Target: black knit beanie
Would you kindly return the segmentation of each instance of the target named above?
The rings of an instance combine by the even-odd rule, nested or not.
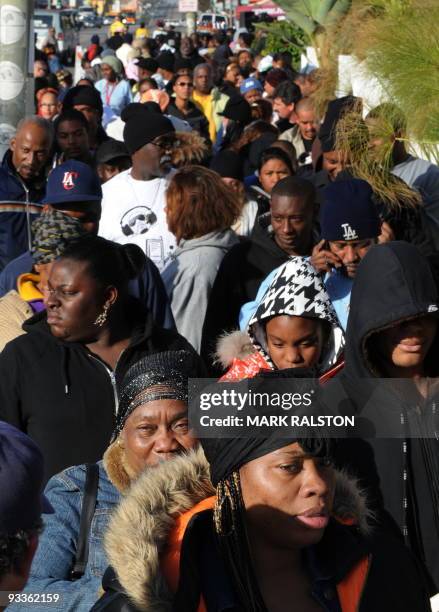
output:
[[[122,112],[121,117],[125,124],[123,135],[125,144],[130,154],[131,155],[144,146],[158,137],[175,131],[174,127],[171,121],[162,115],[151,111],[142,104],[138,103],[131,103]]]
[[[77,105],[86,105],[96,109],[97,109],[102,116],[103,111],[103,106],[100,94],[95,88],[85,85],[81,85],[71,88],[65,95],[63,102],[63,111],[72,108]]]

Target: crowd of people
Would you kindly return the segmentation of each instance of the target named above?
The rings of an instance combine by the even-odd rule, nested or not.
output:
[[[61,63],[54,31],[34,59],[35,114],[21,120],[0,168],[0,593],[10,593],[7,610],[101,611],[262,612],[427,612],[439,591],[439,424],[437,383],[439,335],[439,167],[410,153],[404,119],[391,102],[364,113],[353,96],[329,100],[323,112],[316,100],[321,83],[318,69],[295,71],[290,53],[265,54],[263,37],[244,32],[233,42],[231,30],[186,36],[159,26],[151,39],[143,23],[132,35],[117,19],[105,41],[94,34],[81,60],[82,76],[77,82]],[[331,437],[323,429],[300,438],[273,428],[265,436],[203,438],[188,419],[189,379],[208,378],[218,392],[232,383],[243,387],[312,378],[326,402],[373,425],[358,437]],[[340,134],[350,116],[367,141],[362,153],[383,177],[381,151],[391,152],[385,192],[360,174],[353,155],[343,150]],[[393,122],[392,134],[385,135],[378,128],[383,117]]]

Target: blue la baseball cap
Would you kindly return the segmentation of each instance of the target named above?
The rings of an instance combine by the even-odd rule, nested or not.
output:
[[[248,92],[254,89],[258,90],[262,92],[264,90],[260,81],[254,78],[247,78],[241,83],[240,87],[240,91],[241,95],[245,95]]]
[[[351,178],[347,180],[336,180],[324,189],[324,198],[320,214],[321,236],[324,240],[333,241],[345,241],[371,239],[379,236],[381,229],[381,223],[377,208],[374,202],[372,188],[365,180]]]
[[[53,508],[43,493],[44,471],[44,462],[42,454],[35,442],[28,436],[13,426],[0,420],[0,532],[6,534],[13,534],[20,530],[30,528],[36,524],[42,513],[54,513]]]
[[[75,160],[70,160],[56,167],[49,175],[46,188],[46,194],[43,203],[52,205],[64,203],[68,203],[102,200],[102,191],[98,175],[93,168],[82,162]]]

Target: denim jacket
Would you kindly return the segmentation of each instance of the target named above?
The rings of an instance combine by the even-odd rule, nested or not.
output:
[[[32,563],[29,580],[23,593],[46,593],[59,594],[59,602],[50,604],[50,612],[88,612],[100,595],[101,579],[108,565],[103,546],[103,536],[113,510],[118,503],[120,494],[110,481],[101,461],[99,461],[99,481],[96,508],[92,521],[89,542],[89,554],[87,567],[82,578],[73,582],[69,580],[69,573],[73,566],[78,537],[82,503],[86,472],[84,464],[69,468],[51,478],[46,486],[45,494],[56,512],[50,515],[44,515],[44,530],[40,537],[38,547]],[[13,604],[7,608],[8,612],[28,612],[30,608],[29,604]],[[31,603],[32,612],[46,612],[49,608],[48,604]]]

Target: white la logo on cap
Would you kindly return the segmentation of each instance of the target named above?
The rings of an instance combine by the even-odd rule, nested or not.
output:
[[[343,235],[345,240],[351,240],[358,239],[358,236],[356,230],[352,229],[349,223],[345,223],[340,225],[343,229],[344,233]]]
[[[73,189],[75,186],[74,179],[75,179],[79,176],[78,172],[70,171],[66,171],[65,173],[64,171],[64,176],[62,182],[64,189],[69,190]]]

